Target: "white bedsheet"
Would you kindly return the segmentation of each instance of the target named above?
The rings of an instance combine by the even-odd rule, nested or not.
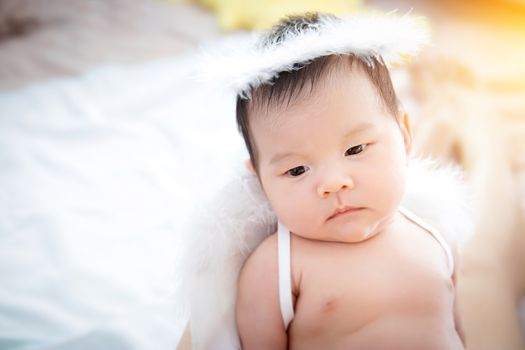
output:
[[[181,57],[135,66],[103,66],[76,78],[47,82],[0,94],[0,349],[173,349],[181,334],[187,311],[181,293],[180,263],[177,259],[184,247],[180,237],[184,219],[196,207],[204,194],[215,190],[227,177],[243,143],[236,132],[233,99],[189,80],[192,58]]]

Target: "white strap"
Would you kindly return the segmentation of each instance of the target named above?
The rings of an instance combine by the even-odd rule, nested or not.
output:
[[[451,249],[447,242],[436,228],[425,222],[415,214],[404,207],[400,207],[399,209],[402,214],[410,220],[421,227],[428,231],[438,242],[442,247],[446,254],[447,258],[448,265],[450,270],[450,275],[452,276],[454,269],[454,261]]]
[[[278,221],[278,256],[279,278],[279,293],[280,307],[285,329],[287,329],[294,316],[291,281],[291,260],[290,237],[290,231]]]

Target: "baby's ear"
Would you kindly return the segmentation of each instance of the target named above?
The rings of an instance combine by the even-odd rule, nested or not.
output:
[[[247,159],[245,162],[246,167],[249,172],[253,175],[256,175],[255,169],[251,160],[252,159]]]
[[[411,126],[408,113],[404,111],[400,113],[400,117],[401,119],[399,124],[400,126],[403,137],[405,148],[407,157],[410,153],[412,146],[412,133]]]

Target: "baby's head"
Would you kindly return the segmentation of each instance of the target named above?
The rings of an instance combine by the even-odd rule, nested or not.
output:
[[[355,242],[364,240],[379,232],[383,226],[396,213],[404,191],[405,171],[411,143],[411,133],[407,115],[400,109],[388,70],[381,57],[375,54],[325,55],[307,62],[298,62],[291,71],[282,72],[269,83],[258,86],[250,91],[249,98],[237,97],[237,121],[250,155],[250,166],[257,175],[267,197],[280,220],[294,233],[307,238],[328,241]],[[317,30],[319,15],[309,15],[302,17],[292,17],[278,25],[268,34],[263,44],[285,44],[285,34],[294,31],[296,36],[306,31]]]

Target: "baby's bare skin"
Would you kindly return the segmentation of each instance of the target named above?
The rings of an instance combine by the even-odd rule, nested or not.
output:
[[[454,317],[455,289],[447,264],[447,258],[443,249],[430,233],[410,221],[399,213],[395,217],[391,225],[370,239],[357,243],[336,243],[311,240],[292,235],[291,243],[292,259],[292,285],[296,315],[285,334],[282,319],[276,323],[281,327],[289,349],[401,349],[405,350],[458,349],[464,348],[457,330],[458,326]],[[257,250],[261,253],[270,253],[276,262],[265,267],[255,266],[250,262],[246,264],[248,271],[252,268],[265,270],[263,283],[273,283],[272,301],[267,305],[275,307],[277,317],[281,319],[278,301],[278,273],[276,252],[277,248],[277,238],[275,234],[266,239]],[[269,343],[255,348],[266,349]],[[279,341],[270,346],[275,349]],[[243,272],[241,279],[248,278]],[[254,254],[257,265],[258,256]],[[261,270],[258,275],[261,279]]]
[[[292,235],[292,274],[297,297],[295,306],[296,314],[288,332],[291,349],[463,349],[461,341],[456,331],[452,312],[455,298],[454,286],[448,270],[445,252],[431,234],[402,217],[395,226],[364,242],[353,244],[332,243],[311,241]]]
[[[251,125],[258,152],[259,179],[266,196],[280,222],[291,231],[291,268],[293,291],[295,295],[295,317],[286,330],[280,311],[277,238],[275,234],[263,241],[246,261],[239,278],[236,312],[238,330],[244,350],[261,349],[408,349],[429,350],[462,349],[453,280],[445,250],[431,234],[402,215],[399,210],[407,182],[406,170],[412,142],[411,129],[408,114],[400,110],[395,115],[385,109],[372,82],[365,70],[353,65],[347,66],[344,60],[333,62],[336,74],[325,74],[312,93],[308,89],[290,105],[255,109]]]

